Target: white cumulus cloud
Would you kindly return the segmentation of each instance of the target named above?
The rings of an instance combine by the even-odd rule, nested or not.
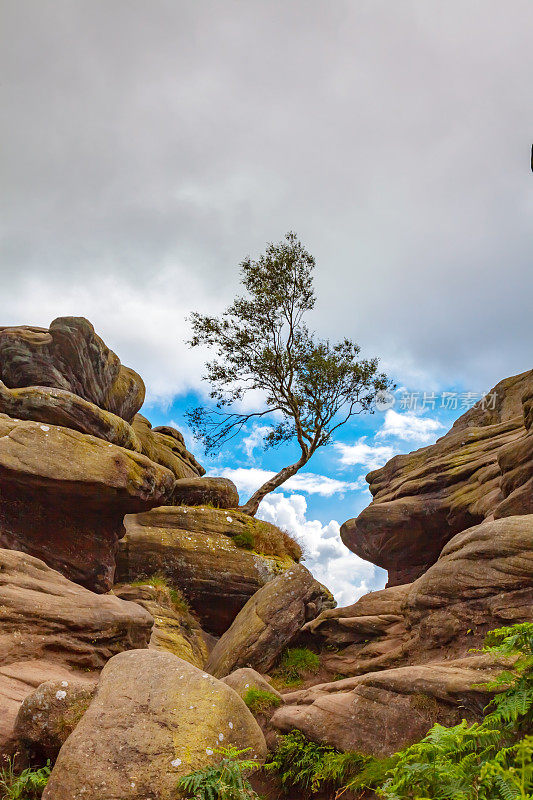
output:
[[[386,412],[384,424],[376,434],[376,438],[391,437],[396,437],[405,441],[416,441],[422,443],[431,443],[435,441],[439,432],[445,428],[443,424],[435,419],[410,413],[399,413],[391,409]]]
[[[364,481],[358,480],[349,482],[314,473],[302,472],[295,475],[282,486],[288,490],[304,492],[311,494],[315,494],[326,497],[352,490],[360,490],[365,486]],[[233,481],[241,493],[251,493],[258,489],[265,481],[274,476],[275,472],[253,467],[247,468],[243,467],[235,468],[216,469],[216,473]]]
[[[286,495],[282,493],[269,494],[261,503],[258,514],[260,518],[270,522],[287,531],[299,541],[305,553],[305,565],[320,582],[327,586],[334,595],[340,606],[349,605],[367,592],[383,586],[385,581],[375,566],[352,553],[342,544],[339,535],[340,525],[335,519],[324,525],[319,520],[307,519],[307,502],[304,496],[300,494]]]
[[[367,437],[363,436],[355,444],[351,445],[341,442],[334,443],[335,448],[339,454],[340,463],[345,466],[355,465],[359,464],[370,470],[376,469],[382,466],[395,455],[397,451],[392,446],[384,445],[371,445],[366,442]]]

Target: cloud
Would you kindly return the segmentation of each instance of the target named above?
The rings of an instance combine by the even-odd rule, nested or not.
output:
[[[533,118],[532,86],[523,78],[533,71],[533,7],[526,1],[477,3],[454,0],[438,5],[409,0],[401,4],[335,2],[326,8],[321,0],[257,3],[115,0],[111,3],[62,0],[8,0],[3,4],[0,101],[5,115],[2,144],[1,323],[46,324],[53,315],[87,313],[124,359],[143,373],[152,397],[167,396],[199,382],[202,361],[183,344],[183,314],[192,309],[215,314],[235,297],[239,264],[247,254],[257,255],[292,227],[317,258],[317,303],[311,322],[323,336],[354,338],[402,382],[425,388],[464,384],[468,390],[484,390],[503,377],[530,368],[531,226],[533,207],[528,159]]]
[[[298,539],[305,552],[305,565],[315,577],[332,591],[339,605],[344,606],[352,603],[368,591],[383,587],[385,580],[381,572],[372,564],[363,560],[349,551],[342,543],[339,537],[339,524],[335,519],[324,525],[320,521],[307,518],[307,503],[305,498],[298,494],[287,495],[280,493],[270,495],[262,501],[258,513],[260,518],[270,522],[286,530]]]
[[[309,472],[299,472],[283,484],[284,489],[303,492],[314,495],[329,497],[352,490],[361,490],[365,484],[360,480],[349,482]],[[216,470],[217,474],[230,479],[236,484],[240,492],[251,494],[267,480],[275,475],[275,472],[253,467],[231,468],[227,467]]]
[[[384,424],[376,434],[376,438],[391,437],[395,437],[405,441],[417,441],[421,443],[431,443],[435,441],[439,431],[444,430],[446,426],[436,419],[409,413],[399,413],[389,408],[386,412]]]
[[[262,446],[266,435],[273,429],[269,426],[254,425],[252,429],[249,435],[248,435],[242,440],[241,445],[249,459],[253,459],[255,449]]]
[[[362,436],[355,444],[351,445],[341,442],[337,442],[333,445],[339,454],[339,461],[344,466],[361,465],[370,470],[376,469],[382,466],[395,455],[397,451],[392,446],[384,445],[370,445],[366,443],[367,436]]]

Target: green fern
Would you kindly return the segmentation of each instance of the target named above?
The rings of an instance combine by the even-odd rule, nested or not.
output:
[[[35,770],[28,768],[17,775],[15,769],[13,760],[7,759],[5,766],[0,769],[0,800],[38,800],[40,799],[48,781],[51,771],[49,761],[45,766]]]
[[[250,748],[239,750],[235,747],[217,748],[214,752],[223,756],[218,764],[193,772],[183,777],[178,783],[178,789],[186,793],[186,797],[196,800],[259,800],[246,775],[259,767],[255,761],[241,758]]]

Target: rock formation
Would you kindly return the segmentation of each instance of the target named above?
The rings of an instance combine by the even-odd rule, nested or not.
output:
[[[436,720],[452,725],[463,717],[479,718],[489,695],[479,686],[505,666],[484,655],[471,655],[470,650],[481,647],[488,630],[533,619],[533,517],[532,511],[533,443],[532,419],[533,371],[502,381],[495,389],[496,407],[488,411],[478,405],[457,420],[451,431],[434,445],[405,456],[396,456],[382,469],[368,475],[375,501],[355,520],[348,521],[340,531],[349,548],[389,569],[389,588],[366,595],[349,608],[327,610],[304,626],[304,631],[322,652],[322,666],[332,674],[352,676],[283,696],[286,704],[274,713],[271,723],[283,732],[297,727],[312,739],[377,755],[388,754],[423,736]]]
[[[107,592],[113,584],[117,542],[124,534],[123,515],[145,510],[171,500],[176,478],[198,477],[204,470],[187,451],[180,433],[170,428],[152,430],[148,421],[136,413],[144,400],[144,383],[134,371],[121,365],[117,356],[100,339],[89,322],[81,318],[60,318],[52,323],[49,330],[28,327],[0,328],[0,546],[22,550],[42,559],[73,580],[96,591]]]
[[[0,751],[9,748],[14,723],[20,704],[31,691],[45,681],[75,681],[93,685],[108,659],[125,649],[146,647],[150,638],[153,620],[145,609],[110,595],[99,595],[71,582],[39,560],[21,552],[0,549]]]
[[[223,634],[252,595],[274,577],[295,564],[301,553],[297,544],[287,535],[274,526],[252,518],[235,510],[224,510],[201,506],[169,506],[155,509],[149,512],[125,517],[127,536],[122,540],[117,558],[117,580],[124,582],[137,581],[155,574],[165,575],[172,585],[183,588],[204,629],[216,635]]]
[[[61,750],[42,800],[110,800],[114,798],[173,800],[176,796],[177,781],[183,775],[218,759],[215,749],[221,745],[250,749],[247,756],[262,761],[266,755],[266,745],[260,728],[242,700],[230,687],[169,653],[146,650],[123,653],[111,659],[103,670],[95,698]]]
[[[294,640],[305,622],[317,616],[321,610],[335,605],[333,598],[327,589],[314,579],[307,569],[301,565],[294,565],[283,574],[256,592],[236,617],[231,626],[216,644],[208,660],[206,669],[219,678],[240,667],[251,667],[256,670],[266,672],[273,667],[282,651]]]
[[[498,383],[489,396],[495,398],[495,408],[485,408],[479,403],[457,420],[449,432],[435,444],[406,455],[395,456],[385,466],[367,475],[374,501],[356,519],[347,521],[341,528],[341,538],[352,551],[389,571],[389,585],[406,583],[415,579],[436,561],[444,545],[457,533],[492,516],[532,513],[533,433],[531,429],[531,398],[533,394],[533,370]]]

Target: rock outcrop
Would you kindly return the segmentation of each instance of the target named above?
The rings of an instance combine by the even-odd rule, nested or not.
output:
[[[45,681],[74,681],[92,685],[108,659],[126,649],[147,647],[154,620],[144,608],[110,595],[99,595],[71,582],[36,558],[16,551],[0,550],[0,751],[8,748],[19,707],[26,696]]]
[[[212,634],[221,635],[231,624],[241,609],[255,592],[286,569],[295,565],[295,560],[301,556],[300,548],[288,535],[268,523],[260,521],[234,510],[223,510],[207,507],[168,506],[155,509],[149,512],[125,517],[127,536],[121,541],[117,561],[117,580],[123,582],[137,581],[157,574],[166,576],[172,586],[181,587],[204,629]]]
[[[458,420],[449,433],[432,446],[405,456],[394,457],[384,468],[368,475],[376,499],[359,517],[343,525],[342,536],[351,549],[389,569],[390,587],[367,595],[350,607],[325,611],[304,627],[304,632],[323,651],[321,666],[332,674],[352,676],[283,696],[286,704],[275,713],[270,723],[283,732],[297,727],[314,740],[375,755],[386,755],[422,737],[436,720],[451,725],[463,718],[479,719],[489,696],[480,685],[507,665],[495,662],[487,655],[470,656],[470,650],[481,648],[487,631],[533,619],[532,409],[533,373],[528,372],[497,384],[495,409],[474,408]]]
[[[40,558],[72,580],[98,592],[108,591],[113,584],[117,543],[124,534],[123,518],[126,513],[145,509],[161,503],[173,489],[174,477],[171,472],[142,455],[66,428],[12,419],[0,413],[0,546],[23,551]]]
[[[230,687],[169,653],[148,650],[123,653],[111,659],[102,672],[96,695],[77,727],[62,748],[42,800],[144,800],[173,800],[176,796],[177,781],[183,775],[220,759],[214,750],[221,745],[233,745],[240,749],[251,748],[247,756],[261,761],[266,755],[266,745],[260,728],[240,697]]]
[[[488,403],[479,403],[457,420],[451,430],[435,444],[406,455],[396,456],[383,467],[367,476],[374,502],[356,518],[345,523],[341,529],[342,540],[353,552],[389,571],[389,585],[407,583],[418,577],[436,561],[444,545],[456,534],[490,517],[532,513],[533,436],[531,430],[531,410],[533,390],[533,370],[500,382],[492,391]]]
[[[205,506],[209,505],[221,509],[236,509],[239,504],[239,496],[234,483],[230,479],[215,477],[199,477],[197,478],[186,478],[176,481],[173,492],[172,499],[172,505]]]
[[[175,480],[201,476],[204,470],[187,450],[181,434],[169,427],[152,430],[149,422],[137,413],[146,393],[141,377],[124,365],[96,334],[91,324],[83,318],[66,317],[55,320],[48,329],[28,327],[0,327],[0,546],[21,550],[39,557],[71,579],[98,592],[108,591],[113,583],[117,541],[124,535],[123,516],[171,502]]]
[[[324,609],[334,605],[333,598],[327,589],[314,579],[307,569],[301,565],[295,565],[255,593],[239,613],[230,627],[217,643],[210,655],[205,669],[220,678],[240,667],[250,667],[261,672],[267,672],[276,662],[280,654],[297,636],[305,622],[315,617]]]
[[[436,721],[446,725],[458,724],[464,717],[479,718],[491,695],[477,685],[492,680],[506,665],[492,662],[485,656],[474,656],[469,658],[367,673],[358,677],[341,680],[284,696],[285,704],[274,713],[270,723],[283,733],[299,728],[310,740],[324,742],[341,750],[355,751],[379,757],[387,756],[422,738]]]
[[[204,668],[208,655],[208,647],[206,643],[206,635],[196,619],[190,612],[183,596],[160,581],[155,581],[155,585],[147,584],[126,584],[115,586],[113,592],[116,596],[139,604],[150,613],[154,621],[149,647],[154,649],[167,651],[200,668]]]

